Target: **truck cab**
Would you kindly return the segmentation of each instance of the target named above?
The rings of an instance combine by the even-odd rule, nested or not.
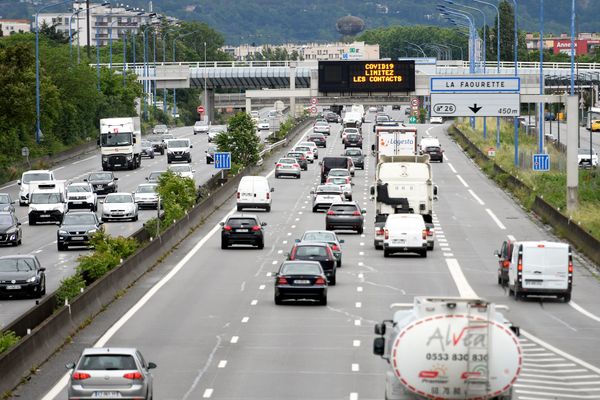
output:
[[[140,122],[139,117],[125,117],[123,118],[105,118],[100,120],[100,136],[98,143],[101,149],[102,167],[104,171],[119,169],[135,169],[141,167],[141,155],[142,151]]]

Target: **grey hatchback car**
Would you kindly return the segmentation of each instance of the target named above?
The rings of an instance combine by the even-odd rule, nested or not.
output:
[[[153,377],[149,370],[156,368],[156,364],[146,361],[138,350],[134,348],[89,348],[84,349],[78,362],[67,364],[67,368],[72,369],[68,390],[68,399],[96,399],[100,398],[111,399],[140,399],[149,400],[153,398]]]

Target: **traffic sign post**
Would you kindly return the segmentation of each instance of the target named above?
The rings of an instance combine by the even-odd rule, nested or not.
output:
[[[215,169],[220,169],[222,170],[227,169],[231,169],[231,153],[229,152],[215,152],[214,155],[214,165]]]
[[[203,114],[205,110],[206,109],[202,106],[198,106],[197,109],[197,113],[199,114]]]
[[[317,105],[318,103],[318,99],[316,97],[312,97],[310,101],[311,105]]]
[[[534,154],[533,156],[533,160],[532,167],[533,171],[549,171],[550,169],[550,159],[549,154]]]
[[[415,108],[419,107],[420,103],[419,99],[417,98],[412,98],[411,101],[411,105],[414,109]]]
[[[472,77],[468,76],[450,77],[432,77],[430,81],[431,105],[431,115],[445,117],[516,117],[520,115],[520,77],[498,77],[491,75]]]
[[[414,116],[410,116],[409,121],[410,124],[416,124],[417,122],[417,117],[413,115]]]
[[[310,107],[310,110],[311,114],[317,114],[318,110],[316,106],[315,107],[314,105]]]

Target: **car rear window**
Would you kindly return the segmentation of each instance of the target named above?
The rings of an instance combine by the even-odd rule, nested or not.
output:
[[[319,246],[301,246],[297,248],[296,253],[295,252],[296,257],[325,257],[327,256],[327,252],[325,247]]]
[[[440,148],[436,146],[430,146],[426,148],[426,151],[431,152],[436,152],[440,150]]]
[[[316,265],[304,263],[288,263],[283,266],[281,270],[281,274],[288,275],[298,274],[302,274],[317,275],[322,273],[319,265]]]
[[[252,226],[257,225],[257,221],[255,219],[251,218],[232,218],[228,220],[228,225],[232,226],[233,227],[237,227]]]
[[[296,159],[294,158],[284,158],[279,160],[279,163],[284,164],[294,164],[296,163]]]
[[[136,370],[137,368],[134,358],[130,355],[125,355],[113,354],[107,355],[101,354],[103,355],[90,355],[84,356],[77,369],[84,370]]]
[[[354,205],[350,204],[346,205],[345,204],[343,205],[333,205],[331,206],[331,210],[337,212],[353,212],[357,210],[357,207]]]
[[[359,156],[363,153],[360,150],[356,149],[354,150],[348,150],[346,151],[346,155],[351,156]]]
[[[323,232],[309,232],[311,233],[307,233],[303,236],[302,240],[324,241],[335,241],[335,236],[333,233]]]

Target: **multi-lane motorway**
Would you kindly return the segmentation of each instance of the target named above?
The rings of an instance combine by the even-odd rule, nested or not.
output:
[[[221,250],[218,222],[235,209],[233,201],[216,213],[156,269],[150,273],[77,336],[14,394],[24,399],[66,399],[67,376],[63,364],[75,360],[82,348],[92,346],[130,346],[139,348],[148,360],[156,363],[154,399],[383,399],[386,363],[371,354],[374,323],[391,317],[390,303],[411,303],[414,296],[480,296],[511,307],[505,315],[523,330],[524,368],[515,387],[515,399],[528,400],[600,398],[600,314],[596,309],[600,284],[585,260],[576,256],[573,300],[570,304],[549,300],[514,301],[496,282],[497,260],[492,254],[506,238],[556,240],[547,228],[532,220],[511,198],[489,181],[446,135],[446,125],[418,125],[420,136],[428,133],[439,138],[445,150],[445,162],[433,165],[435,183],[440,187],[434,220],[438,243],[426,259],[401,255],[389,258],[373,248],[373,206],[368,195],[374,174],[374,158],[369,156],[365,171],[356,171],[354,196],[368,211],[364,234],[342,233],[344,265],[338,272],[337,286],[329,288],[328,307],[305,304],[274,306],[272,273],[284,259],[294,240],[307,229],[324,229],[324,213],[312,213],[309,192],[319,181],[319,165],[311,164],[300,180],[274,179],[272,170],[265,171],[275,189],[271,213],[259,213],[267,225],[264,250],[248,249]],[[325,153],[338,156],[342,151],[338,125],[334,125]],[[364,125],[364,150],[369,149],[373,139],[370,124]]]
[[[28,207],[19,207],[17,202],[16,214],[22,224],[23,234],[23,245],[16,247],[0,247],[0,256],[15,254],[36,254],[46,268],[47,292],[52,293],[64,278],[72,275],[77,265],[76,259],[89,251],[84,248],[72,248],[67,251],[57,251],[56,236],[58,228],[57,224],[38,224],[34,226],[28,226]],[[192,167],[195,171],[195,182],[200,186],[217,172],[212,164],[206,165],[205,154],[208,143],[207,135],[193,135],[192,127],[172,128],[171,132],[176,137],[189,137],[194,147],[191,151],[192,155]],[[135,170],[115,171],[119,192],[133,192],[139,184],[146,182],[145,178],[153,171],[159,171],[168,169],[166,155],[156,154],[154,159],[143,158],[141,168]],[[102,170],[99,151],[92,154],[87,154],[79,158],[53,168],[56,179],[76,182],[81,181],[91,172]],[[0,300],[0,330],[35,304],[36,300],[32,299],[14,298],[16,299]],[[145,221],[156,216],[156,210],[140,210],[138,222],[108,222],[104,225],[107,233],[116,236],[120,235],[127,236],[139,229]],[[9,192],[13,199],[18,199],[19,186],[14,182],[0,186],[0,192]],[[270,133],[266,130],[259,132],[262,140]],[[98,203],[98,216],[103,206]],[[265,109],[260,111],[265,116],[269,110]],[[99,200],[105,197],[99,195]],[[215,129],[222,126],[215,125]]]

